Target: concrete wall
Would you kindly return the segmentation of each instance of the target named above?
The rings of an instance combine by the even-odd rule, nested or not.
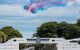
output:
[[[57,44],[57,49],[60,50],[80,50],[80,45],[78,44],[69,43],[71,44],[66,44],[60,43],[62,44]]]
[[[40,38],[43,39],[49,39],[49,41],[44,40],[40,41],[40,43],[47,44],[56,44],[57,50],[80,50],[80,44],[75,43],[71,43],[68,41],[62,38]],[[36,45],[36,40],[31,40],[27,41],[29,40],[22,38],[14,38],[10,40],[5,43],[1,43],[0,46],[0,50],[19,50],[19,43],[27,43],[28,44],[29,43],[34,44],[35,43]],[[33,37],[32,39],[34,39]],[[15,40],[17,41],[14,41]]]
[[[2,43],[4,44],[0,44],[0,50],[19,50],[19,44],[15,43]]]

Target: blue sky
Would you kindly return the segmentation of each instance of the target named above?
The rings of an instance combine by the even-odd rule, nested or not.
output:
[[[25,2],[24,1],[26,0],[0,0],[0,28],[4,27],[5,26],[12,26],[16,29],[18,30],[23,34],[24,38],[31,38],[33,33],[35,33],[37,29],[37,27],[41,25],[41,24],[46,22],[55,21],[59,22],[64,21],[71,23],[75,23],[79,17],[80,16],[79,13],[80,6],[79,2],[78,4],[70,2],[68,3],[67,4],[65,7],[54,7],[56,6],[46,9],[48,10],[41,11],[37,12],[39,13],[33,14],[30,12],[23,9],[23,6]]]

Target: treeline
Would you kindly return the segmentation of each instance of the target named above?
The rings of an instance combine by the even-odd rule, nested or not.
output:
[[[7,41],[12,38],[22,37],[22,35],[19,31],[15,29],[11,26],[6,26],[0,29],[0,43],[3,43]]]
[[[49,37],[50,38],[54,38],[58,37],[68,39],[79,38],[80,36],[80,18],[79,20],[78,18],[77,23],[71,24],[72,23],[63,22],[57,23],[59,22],[51,22],[43,23],[39,28],[38,26],[37,31],[34,35],[33,33],[33,37],[39,37],[44,38]]]

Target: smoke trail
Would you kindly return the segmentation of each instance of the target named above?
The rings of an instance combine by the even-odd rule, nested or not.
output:
[[[76,3],[80,3],[80,0],[26,0],[26,5],[25,3],[24,9],[25,9],[33,13],[36,13],[41,10],[42,11],[48,8],[55,6],[65,6],[70,2]]]

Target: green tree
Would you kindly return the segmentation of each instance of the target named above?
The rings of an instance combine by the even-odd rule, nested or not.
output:
[[[65,30],[69,24],[64,21],[60,23],[59,23],[56,29],[57,29],[57,33],[58,37],[63,37],[63,32],[64,34]]]
[[[80,35],[78,32],[77,27],[76,29],[75,25],[69,24],[67,24],[62,26],[60,25],[58,30],[57,28],[58,37],[62,37],[66,39],[69,39],[78,38]]]
[[[72,24],[64,22],[59,23],[55,22],[46,22],[48,23],[43,23],[39,28],[38,26],[37,33],[33,34],[34,37],[51,37],[49,38],[56,37],[62,37],[66,39],[68,39],[79,38],[80,36],[80,26],[75,25],[77,24]]]
[[[10,26],[6,26],[2,28],[1,27],[1,31],[3,31],[5,35],[6,34],[8,36],[7,40],[12,39],[10,38],[22,37],[22,35],[19,31],[14,29],[14,28]]]
[[[51,37],[49,38],[54,37],[56,37],[56,28],[58,24],[56,23],[58,22],[49,22],[42,24],[39,28],[38,26],[37,33],[36,33],[32,36],[43,37]]]
[[[78,19],[77,22],[77,26],[80,26],[80,19]]]
[[[3,43],[7,41],[12,38],[19,38],[20,37],[21,39],[22,35],[19,31],[15,29],[11,26],[6,26],[2,28],[1,27],[0,34],[0,43]],[[25,46],[25,44],[21,45],[20,44],[20,48],[24,48]]]
[[[0,31],[0,43],[2,43],[6,41],[7,39],[7,35],[5,34],[3,33],[5,32]]]

